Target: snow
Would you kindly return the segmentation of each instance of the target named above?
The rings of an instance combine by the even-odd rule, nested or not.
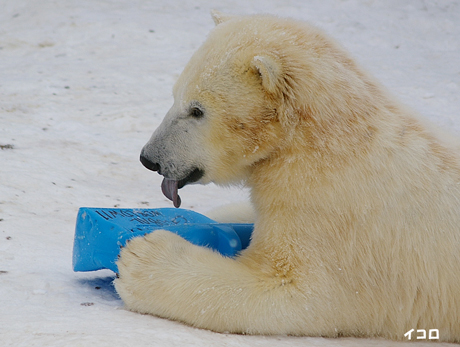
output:
[[[401,100],[440,126],[449,127],[457,136],[460,130],[460,1],[360,0],[254,0],[224,0],[217,5],[212,0],[60,0],[1,0],[0,5],[0,152],[0,346],[251,346],[400,346],[404,344],[379,340],[249,336],[218,334],[189,327],[179,323],[126,311],[111,284],[113,273],[107,270],[90,273],[74,273],[70,267],[76,213],[80,206],[107,207],[170,207],[171,203],[160,193],[161,177],[143,168],[138,160],[139,152],[172,103],[172,85],[193,52],[203,41],[214,24],[209,14],[212,8],[233,14],[269,13],[307,20],[326,30],[349,50],[354,56]],[[216,206],[246,199],[247,192],[238,188],[223,188],[211,186],[187,186],[180,191],[184,207],[203,212]]]

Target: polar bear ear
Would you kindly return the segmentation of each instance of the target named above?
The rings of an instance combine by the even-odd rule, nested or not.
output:
[[[269,55],[259,55],[254,57],[253,63],[255,67],[258,71],[262,81],[262,86],[268,91],[272,93],[276,92],[279,88],[279,86],[281,75],[281,66],[280,62],[276,58]]]
[[[232,16],[225,14],[219,11],[213,9],[212,11],[211,9],[211,15],[214,21],[216,26],[232,18]]]

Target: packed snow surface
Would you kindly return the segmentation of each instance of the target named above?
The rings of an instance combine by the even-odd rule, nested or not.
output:
[[[221,334],[195,329],[179,323],[127,311],[111,285],[114,274],[107,270],[90,273],[73,273],[71,263],[75,219],[79,206],[146,208],[171,207],[171,203],[160,193],[161,176],[144,169],[138,160],[140,150],[172,104],[172,86],[191,55],[205,39],[214,24],[209,13],[212,8],[234,14],[268,13],[306,20],[324,29],[341,43],[399,99],[441,127],[448,127],[457,137],[460,131],[460,1],[360,0],[228,0],[217,2],[209,0],[40,0],[0,0],[0,346],[325,346],[407,346],[405,344],[381,340],[304,338],[284,336],[267,337]],[[245,189],[192,185],[181,190],[182,207],[204,212],[216,206],[246,199],[248,194]]]

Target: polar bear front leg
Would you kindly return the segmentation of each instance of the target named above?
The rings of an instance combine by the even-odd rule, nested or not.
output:
[[[142,313],[146,313],[184,322],[196,327],[222,332],[261,334],[289,334],[302,335],[317,330],[313,327],[302,302],[303,298],[294,286],[282,285],[278,278],[271,278],[256,269],[252,269],[235,259],[225,257],[209,249],[194,245],[173,233],[162,230],[158,230],[146,236],[135,238],[122,250],[120,259],[117,264],[119,269],[119,277],[115,282],[115,287],[128,309]]]
[[[254,209],[252,204],[248,201],[244,202],[231,203],[215,208],[205,213],[206,216],[212,219],[221,223],[254,223],[256,218]]]

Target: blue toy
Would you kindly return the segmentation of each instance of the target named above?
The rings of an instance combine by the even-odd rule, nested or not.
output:
[[[73,253],[73,271],[93,271],[106,268],[118,273],[116,262],[121,246],[125,245],[128,240],[138,236],[143,236],[158,229],[163,229],[173,232],[194,244],[211,248],[225,256],[232,257],[248,246],[253,228],[253,224],[219,223],[199,213],[184,209],[174,208],[143,209],[91,208],[81,207],[78,213],[75,233]]]

